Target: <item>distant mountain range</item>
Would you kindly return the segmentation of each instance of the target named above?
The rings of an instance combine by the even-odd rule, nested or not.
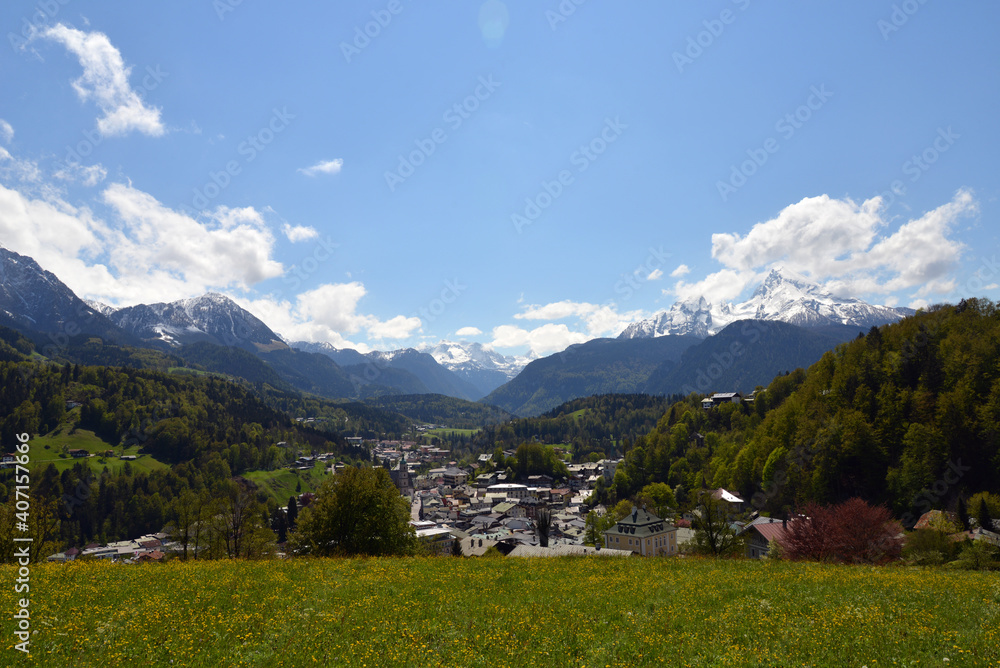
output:
[[[485,394],[464,378],[440,364],[432,355],[410,348],[387,352],[377,351],[363,354],[351,349],[338,349],[325,342],[297,342],[290,344],[296,349],[326,355],[339,365],[351,376],[359,379],[367,384],[387,384],[405,391],[400,394],[440,394],[470,400],[478,400]]]
[[[515,415],[536,415],[571,399],[596,394],[641,392],[663,394],[751,389],[769,382],[775,374],[814,362],[823,352],[869,328],[908,316],[912,310],[869,305],[856,299],[837,298],[799,276],[773,270],[746,303],[713,305],[702,299],[679,303],[649,319],[631,324],[617,339],[597,339],[536,360],[502,355],[479,343],[445,341],[415,349],[362,353],[321,342],[289,342],[228,297],[215,293],[169,303],[143,304],[118,309],[99,303],[86,303],[31,258],[0,248],[0,323],[31,333],[41,351],[56,354],[95,337],[112,343],[163,350],[205,370],[237,376],[255,382],[337,398],[363,399],[396,395],[438,394],[495,405]]]
[[[456,342],[444,340],[435,345],[422,349],[433,357],[440,364],[474,385],[483,396],[516,377],[531,360],[527,357],[513,357],[500,354],[476,342]]]
[[[726,302],[714,305],[703,297],[675,303],[669,310],[662,311],[650,318],[629,325],[618,338],[624,339],[643,338],[673,335],[691,335],[703,338],[716,334],[731,323],[742,320],[779,321],[803,327],[817,327],[827,325],[845,325],[864,329],[897,321],[915,313],[913,309],[870,305],[858,299],[836,297],[804,278],[787,271],[774,269],[770,273],[747,301],[734,305]]]

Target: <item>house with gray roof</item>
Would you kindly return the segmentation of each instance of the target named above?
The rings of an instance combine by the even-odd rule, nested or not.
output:
[[[640,556],[672,556],[677,554],[676,527],[671,523],[656,516],[645,509],[633,507],[632,512],[609,529],[604,532],[605,547],[618,550],[629,550]]]

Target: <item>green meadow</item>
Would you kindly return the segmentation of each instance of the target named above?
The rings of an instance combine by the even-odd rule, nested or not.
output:
[[[996,666],[1000,661],[1000,580],[993,574],[891,567],[883,568],[682,558],[647,560],[636,558],[470,559],[434,558],[308,560],[257,562],[199,562],[134,565],[99,563],[42,564],[31,567],[31,657],[15,652],[11,617],[4,616],[4,665],[73,666],[480,666],[488,668],[534,666]],[[0,609],[13,612],[16,598],[11,585],[0,588]],[[12,584],[16,568],[0,566],[0,579]]]

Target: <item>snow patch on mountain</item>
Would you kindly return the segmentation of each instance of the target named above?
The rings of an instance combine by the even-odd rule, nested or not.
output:
[[[141,304],[111,311],[108,317],[121,328],[145,339],[160,340],[173,346],[200,340],[208,340],[225,345],[233,345],[253,350],[285,346],[281,339],[260,320],[227,297],[218,293],[208,293],[199,297],[181,300],[169,303]]]
[[[773,269],[747,301],[733,305],[725,302],[717,305],[710,304],[704,297],[675,303],[669,310],[662,311],[650,318],[630,324],[619,337],[625,339],[687,334],[703,337],[712,336],[734,321],[748,319],[779,321],[805,327],[841,324],[867,328],[899,320],[914,313],[912,309],[873,305],[858,299],[837,297],[800,275],[787,270]]]
[[[421,351],[429,353],[439,364],[454,371],[462,371],[483,370],[500,372],[510,379],[516,376],[532,359],[526,357],[513,357],[500,354],[478,342],[458,342],[443,340],[434,345],[425,345],[418,347]]]

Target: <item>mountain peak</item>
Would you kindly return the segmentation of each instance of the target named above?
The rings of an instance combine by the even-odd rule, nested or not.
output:
[[[667,335],[692,334],[703,338],[716,333],[733,321],[751,319],[785,322],[806,327],[829,325],[849,325],[864,328],[896,321],[913,313],[911,309],[871,305],[858,299],[836,297],[803,275],[781,267],[774,267],[768,273],[749,299],[739,304],[722,303],[715,306],[703,298],[690,298],[676,303],[668,310],[660,312],[648,319],[630,324],[618,338],[644,338]]]
[[[202,341],[243,348],[252,352],[286,347],[280,337],[254,315],[244,309],[229,297],[216,292],[210,292],[201,296],[168,303],[141,304],[116,310],[108,316],[120,327],[146,340],[159,340],[173,346]]]

